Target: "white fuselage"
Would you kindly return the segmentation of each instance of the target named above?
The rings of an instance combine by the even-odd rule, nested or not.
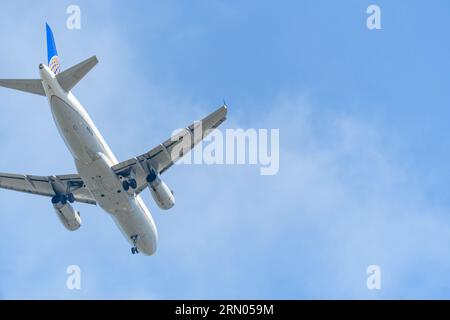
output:
[[[111,168],[118,162],[89,116],[85,110],[71,92],[65,92],[59,84],[54,73],[47,66],[41,65],[40,74],[56,125],[64,141],[74,158],[77,169],[86,186],[96,200],[99,206],[111,215],[118,226],[130,243],[133,236],[138,236],[136,247],[145,254],[150,255],[156,252],[157,242],[157,232],[155,224],[151,215],[140,196],[125,191],[119,178]]]

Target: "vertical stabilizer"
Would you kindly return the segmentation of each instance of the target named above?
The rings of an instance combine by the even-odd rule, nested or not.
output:
[[[51,70],[56,74],[58,74],[61,70],[60,66],[59,59],[55,43],[53,33],[49,25],[46,23],[47,48],[48,58],[48,65]]]

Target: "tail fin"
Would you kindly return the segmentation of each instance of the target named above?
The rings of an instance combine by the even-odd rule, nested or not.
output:
[[[46,25],[47,45],[49,67],[55,74],[58,82],[63,89],[68,92],[98,63],[96,56],[94,56],[60,73],[61,69],[60,70],[59,60],[56,48],[52,31],[47,23]],[[0,79],[0,87],[4,87],[31,93],[44,96],[46,95],[41,79]]]
[[[61,70],[60,66],[59,59],[55,43],[53,33],[49,25],[46,23],[47,48],[48,58],[48,65],[51,70],[56,74],[58,74]]]

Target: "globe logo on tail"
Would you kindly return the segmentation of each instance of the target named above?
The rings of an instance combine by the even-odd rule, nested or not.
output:
[[[49,68],[51,69],[54,74],[58,74],[60,71],[60,67],[59,60],[58,56],[53,56],[50,60],[49,64]]]

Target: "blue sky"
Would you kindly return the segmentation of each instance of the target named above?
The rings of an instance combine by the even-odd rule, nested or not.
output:
[[[59,224],[48,199],[0,190],[0,298],[56,298],[60,299],[107,298],[169,299],[174,298],[284,298],[292,299],[335,298],[450,298],[450,170],[450,134],[448,128],[450,96],[447,89],[450,85],[448,1],[410,1],[318,0],[312,1],[203,1],[77,2],[82,12],[82,30],[66,29],[66,7],[74,2],[56,1],[2,3],[0,68],[3,78],[38,77],[38,64],[45,61],[45,21],[52,25],[63,70],[95,53],[101,62],[74,90],[120,161],[146,151],[167,138],[172,131],[208,114],[227,99],[230,114],[223,128],[280,128],[280,170],[277,176],[260,176],[258,166],[176,165],[163,178],[175,192],[178,204],[168,212],[161,212],[145,191],[144,198],[155,218],[159,232],[159,249],[154,257],[132,256],[128,245],[110,218],[98,208],[79,204],[84,224],[78,232],[69,233]],[[0,171],[45,175],[75,172],[74,164],[55,127],[45,98],[1,89],[0,94]],[[378,264],[382,271],[382,289],[374,292],[366,288],[366,266]],[[366,9],[371,3],[381,6],[382,30],[368,31]],[[66,267],[73,264],[81,266],[81,291],[66,289]]]

